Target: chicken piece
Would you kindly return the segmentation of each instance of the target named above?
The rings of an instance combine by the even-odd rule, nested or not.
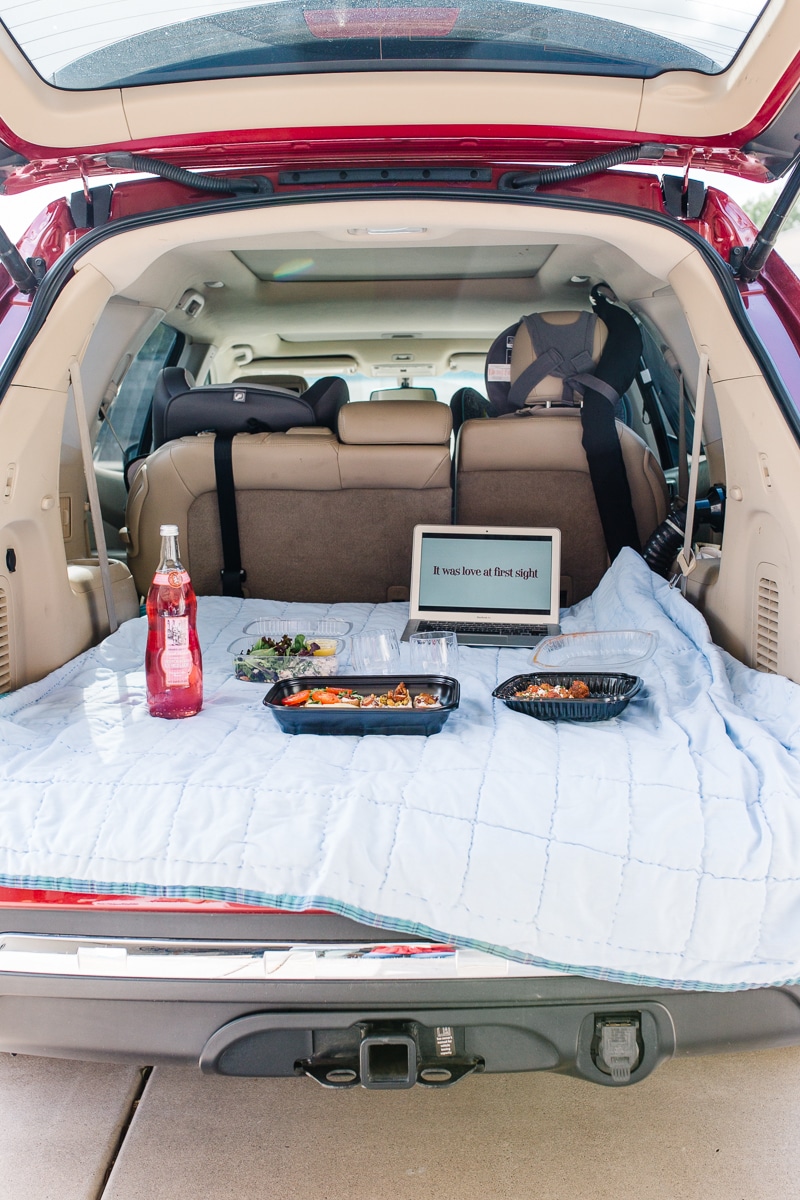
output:
[[[590,697],[590,690],[587,684],[581,680],[573,680],[568,694],[574,699],[584,699]]]

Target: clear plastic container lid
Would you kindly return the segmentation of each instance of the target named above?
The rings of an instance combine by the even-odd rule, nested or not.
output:
[[[656,650],[658,638],[656,633],[642,630],[612,630],[563,634],[545,638],[538,644],[531,662],[541,670],[565,670],[626,671],[648,660]]]
[[[279,639],[286,635],[293,637],[302,634],[308,637],[317,636],[335,638],[342,638],[350,632],[353,623],[336,618],[318,618],[310,617],[289,619],[265,618],[254,620],[245,626],[243,632],[253,638],[264,637]]]

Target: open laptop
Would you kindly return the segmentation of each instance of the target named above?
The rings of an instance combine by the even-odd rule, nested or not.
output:
[[[561,530],[550,528],[417,525],[414,530],[409,621],[401,637],[405,642],[415,631],[455,629],[460,644],[533,647],[545,636],[559,634],[559,603]]]

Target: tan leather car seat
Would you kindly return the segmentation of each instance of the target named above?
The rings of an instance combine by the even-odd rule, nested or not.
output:
[[[392,404],[347,403],[339,412],[338,435],[315,426],[280,433],[238,434],[233,440],[233,463],[242,563],[247,572],[244,594],[280,600],[331,603],[343,601],[376,602],[407,599],[413,526],[418,523],[448,523],[451,511],[450,452],[451,415],[448,407],[435,402],[399,402]],[[160,545],[159,526],[165,520],[179,525],[182,556],[199,594],[221,594],[222,549],[214,472],[214,434],[202,434],[166,443],[148,457],[133,481],[126,514],[129,564],[141,595],[146,591],[156,567]]]

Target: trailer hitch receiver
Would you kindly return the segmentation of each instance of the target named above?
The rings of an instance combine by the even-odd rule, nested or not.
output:
[[[473,1072],[483,1071],[484,1063],[480,1057],[466,1055],[460,1050],[458,1032],[450,1027],[429,1028],[414,1022],[388,1021],[384,1022],[363,1022],[343,1033],[341,1046],[329,1045],[322,1051],[295,1063],[295,1073],[307,1075],[326,1087],[345,1088],[360,1085],[373,1090],[408,1089],[417,1084],[428,1087],[447,1087]]]

